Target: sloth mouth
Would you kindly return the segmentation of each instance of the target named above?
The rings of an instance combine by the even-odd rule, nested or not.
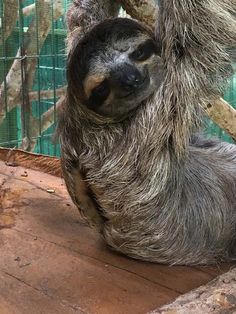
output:
[[[135,88],[131,91],[120,97],[118,98],[121,99],[125,99],[135,96],[140,96],[138,95],[146,89],[150,82],[149,76],[146,76],[137,88]]]

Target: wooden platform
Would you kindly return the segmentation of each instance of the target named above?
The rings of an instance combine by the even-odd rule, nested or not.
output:
[[[71,202],[67,193],[62,179],[42,172],[23,168],[14,160],[7,166],[4,161],[0,161],[0,314],[63,313],[119,314],[146,313],[173,300],[180,295],[207,282],[229,269],[231,265],[224,265],[219,268],[215,267],[172,267],[135,261],[111,251],[100,238],[96,231],[89,228],[81,219],[77,210]],[[35,160],[39,161],[45,157],[30,156],[27,160],[30,167],[35,169]],[[5,159],[6,155],[1,151],[0,158]],[[57,160],[54,165],[59,165]]]

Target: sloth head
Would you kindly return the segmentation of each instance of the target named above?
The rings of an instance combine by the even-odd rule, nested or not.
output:
[[[101,116],[112,118],[124,118],[154,93],[162,82],[162,65],[160,55],[160,49],[153,38],[153,34],[140,24],[130,19],[118,18],[114,18],[103,22],[95,26],[80,40],[75,44],[68,58],[67,76],[68,82],[68,95],[73,97],[79,105]]]

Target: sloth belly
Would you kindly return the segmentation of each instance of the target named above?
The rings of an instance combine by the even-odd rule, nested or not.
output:
[[[108,176],[97,181],[93,179],[90,187],[95,196],[103,215],[106,219],[102,226],[101,232],[106,242],[117,251],[136,259],[167,264],[210,264],[230,259],[230,255],[235,256],[232,249],[235,245],[236,223],[236,202],[229,204],[223,188],[227,182],[222,182],[222,195],[220,190],[216,198],[213,188],[216,184],[216,178],[212,184],[211,190],[200,174],[195,161],[195,167],[189,167],[189,171],[196,171],[196,175],[185,178],[181,197],[179,197],[180,191],[167,191],[162,195],[153,193],[152,186],[141,194],[138,180],[131,185],[124,184],[124,182],[109,180]],[[217,169],[213,172],[218,176]]]
[[[139,167],[130,161],[126,163],[124,160],[114,163],[103,164],[96,162],[96,158],[80,160],[79,164],[84,170],[83,176],[77,168],[73,173],[73,180],[67,185],[73,187],[68,191],[75,189],[69,194],[76,195],[76,204],[88,221],[92,222],[101,233],[107,243],[116,250],[136,259],[154,262],[172,264],[207,264],[229,259],[231,254],[235,256],[235,249],[234,251],[236,235],[236,204],[235,200],[236,172],[235,167],[236,161],[234,151],[236,147],[227,145],[227,152],[224,148],[220,149],[195,147],[190,149],[188,158],[182,170],[174,165],[169,168],[169,180],[167,176],[165,186],[159,175],[166,175],[162,168],[158,165],[152,168],[148,167]]]

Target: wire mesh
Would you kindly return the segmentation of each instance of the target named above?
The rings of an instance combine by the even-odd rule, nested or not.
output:
[[[55,131],[57,102],[63,94],[66,85],[65,72],[65,63],[66,59],[65,46],[66,28],[64,15],[70,2],[65,0],[50,1],[14,0],[8,1],[0,0],[0,41],[0,73],[1,87],[0,110],[0,146],[21,148],[30,151],[51,155],[60,155],[59,145],[53,141],[52,136]]]
[[[65,71],[66,54],[65,49],[66,28],[65,21],[65,12],[71,2],[70,0],[60,0],[52,1],[39,0],[35,1],[29,0],[0,0],[0,80],[1,84],[0,107],[0,146],[21,148],[26,150],[49,155],[60,156],[60,147],[53,139],[57,117],[56,113],[60,100],[64,93],[66,84]],[[236,75],[232,80],[229,88],[224,98],[236,107]],[[206,132],[223,138],[228,141],[233,140],[210,121],[208,121]],[[123,11],[122,16],[126,15]]]

